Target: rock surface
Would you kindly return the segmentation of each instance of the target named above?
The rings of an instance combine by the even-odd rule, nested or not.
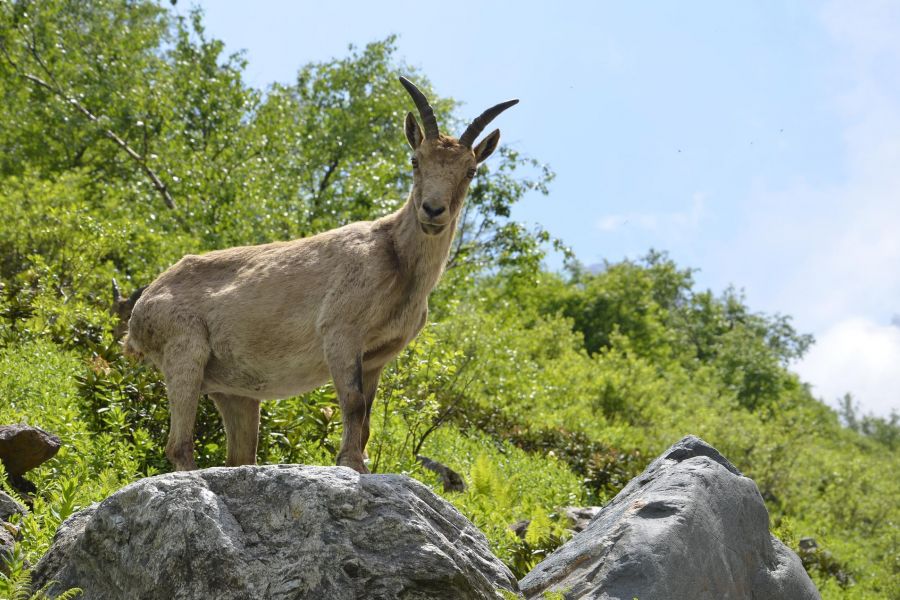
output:
[[[15,541],[15,534],[19,529],[7,522],[14,514],[25,514],[27,510],[6,493],[0,491],[0,573],[8,574],[8,570],[5,559],[11,555]]]
[[[8,474],[14,477],[18,477],[53,457],[60,448],[61,442],[59,438],[39,428],[25,425],[0,426],[0,459],[3,463]]]
[[[0,491],[0,521],[8,521],[13,514],[24,514],[27,512],[25,507],[24,507],[7,494],[4,492]]]
[[[56,590],[83,587],[85,600],[130,599],[300,599],[418,599],[499,598],[498,589],[517,590],[515,579],[507,568],[490,552],[484,535],[445,501],[414,480],[398,475],[361,475],[341,467],[283,466],[220,468],[168,474],[141,480],[71,517],[61,527],[49,552],[35,568],[34,580],[37,587],[56,580]]]
[[[544,591],[564,591],[566,599],[639,600],[812,600],[821,598],[796,555],[769,533],[767,511],[755,483],[743,475],[713,447],[690,435],[671,447],[619,493],[583,531],[544,560],[519,582],[527,599],[538,599]]]
[[[14,539],[12,534],[6,528],[4,523],[0,523],[0,573],[7,574],[9,570],[7,566],[6,560],[12,553],[14,545]]]

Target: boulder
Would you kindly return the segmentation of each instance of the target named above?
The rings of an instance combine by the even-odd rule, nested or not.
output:
[[[8,569],[5,560],[11,555],[14,545],[16,536],[18,532],[18,528],[7,522],[13,515],[20,514],[25,514],[27,510],[6,493],[0,491],[0,573],[8,574]]]
[[[770,600],[812,600],[821,598],[796,554],[771,535],[767,510],[755,482],[745,477],[713,447],[690,435],[668,449],[597,514],[589,526],[539,564],[518,583],[528,600],[539,598],[544,591],[562,591],[566,599],[627,600],[732,600],[756,598]]]
[[[61,442],[59,438],[39,428],[20,424],[16,425],[0,426],[0,459],[3,463],[8,474],[14,477],[18,477],[53,457],[60,448]]]
[[[12,515],[19,514],[24,514],[28,511],[24,507],[6,493],[0,491],[0,521],[8,521]]]
[[[8,575],[9,571],[6,560],[12,553],[15,541],[12,532],[8,531],[6,527],[7,523],[0,523],[0,573]]]
[[[50,549],[33,571],[36,588],[55,580],[53,590],[81,587],[84,600],[121,599],[292,599],[299,598],[358,599],[415,599],[500,598],[500,589],[516,591],[516,582],[510,571],[489,551],[485,536],[454,508],[418,482],[401,475],[361,475],[344,467],[279,466],[220,468],[155,476],[129,485],[103,501],[73,515],[60,528]]]

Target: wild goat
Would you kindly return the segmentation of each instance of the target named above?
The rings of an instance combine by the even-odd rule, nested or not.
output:
[[[424,125],[424,134],[412,112],[406,114],[405,134],[412,151],[413,186],[405,205],[396,212],[371,222],[358,222],[300,240],[218,250],[202,255],[188,255],[158,277],[122,313],[133,306],[124,347],[126,354],[147,357],[165,376],[170,407],[170,430],[165,454],[178,470],[194,469],[193,431],[200,394],[209,394],[220,413],[227,435],[227,465],[255,464],[261,400],[284,398],[311,390],[333,379],[342,413],[343,435],[336,463],[367,474],[363,453],[369,437],[369,416],[382,370],[419,332],[427,319],[427,298],[442,273],[456,229],[458,216],[477,166],[496,149],[500,136],[496,129],[473,147],[473,143],[490,121],[519,100],[510,100],[488,109],[472,122],[458,140],[439,133],[435,115],[424,94],[406,78],[399,79],[414,101]]]

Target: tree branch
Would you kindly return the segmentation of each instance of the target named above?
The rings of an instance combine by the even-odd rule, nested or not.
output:
[[[102,126],[96,116],[76,99],[66,94],[64,90],[57,84],[52,84],[35,75],[22,71],[4,47],[0,46],[7,61],[21,77],[49,91],[80,112],[90,121],[98,125],[106,136],[122,149],[131,159],[135,161],[152,183],[154,187],[162,196],[167,208],[175,209],[175,203],[167,187],[150,167],[146,163],[146,159],[129,146],[127,142],[111,130]],[[52,80],[52,76],[33,46],[29,48],[34,57]]]
[[[340,159],[340,155],[337,155],[327,167],[325,173],[318,186],[317,199],[319,199],[327,188],[331,177],[338,167]]]

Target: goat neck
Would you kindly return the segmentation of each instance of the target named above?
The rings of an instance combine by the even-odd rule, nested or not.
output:
[[[415,190],[413,190],[404,206],[396,212],[386,218],[389,222],[394,249],[396,253],[399,270],[405,275],[413,279],[415,292],[426,295],[434,288],[444,269],[456,229],[457,219],[453,218],[439,235],[429,235],[424,232],[417,217],[417,209],[413,200]]]

